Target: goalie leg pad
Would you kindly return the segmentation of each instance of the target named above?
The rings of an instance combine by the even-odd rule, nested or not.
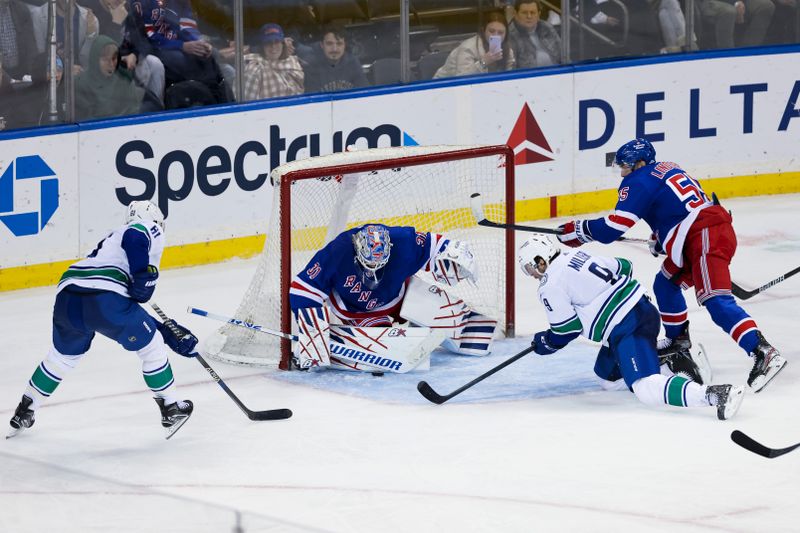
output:
[[[429,355],[442,341],[443,335],[424,327],[392,327],[388,328],[376,327],[363,327],[333,326],[330,333],[330,354],[331,368],[356,371],[404,373],[414,370],[427,370],[429,366]]]
[[[441,345],[450,352],[466,355],[488,355],[497,326],[497,321],[473,311],[463,300],[450,295],[439,287],[427,283],[419,278],[413,277],[409,283],[400,314],[402,318],[414,324],[429,327],[433,330],[443,332],[445,340]]]
[[[309,369],[313,367],[325,367],[330,366],[330,351],[329,347],[330,323],[328,311],[326,307],[299,308],[296,313],[298,328],[298,338],[293,347],[293,357],[295,362],[300,369]]]

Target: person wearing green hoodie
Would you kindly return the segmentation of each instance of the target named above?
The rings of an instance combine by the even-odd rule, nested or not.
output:
[[[91,48],[88,68],[75,79],[75,113],[78,120],[126,115],[139,113],[144,93],[133,81],[133,73],[119,64],[119,49],[114,40],[107,36],[101,34],[94,42]]]

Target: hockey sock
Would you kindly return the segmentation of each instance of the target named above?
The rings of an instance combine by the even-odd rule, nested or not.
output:
[[[666,336],[670,338],[675,338],[682,332],[684,325],[688,320],[687,304],[683,295],[681,287],[672,282],[664,275],[663,271],[659,271],[656,276],[654,281],[653,290],[664,327]]]
[[[166,346],[161,335],[156,334],[148,345],[136,352],[142,361],[142,369],[144,380],[147,385],[153,392],[155,397],[159,397],[164,399],[166,405],[169,405],[177,401],[173,373],[168,359]]]
[[[714,323],[727,332],[736,343],[749,354],[754,350],[758,343],[758,338],[756,334],[758,327],[756,323],[736,302],[732,295],[721,295],[710,298],[704,303]]]
[[[33,400],[31,408],[35,411],[45,399],[51,396],[66,375],[76,366],[82,355],[72,356],[68,356],[60,353],[52,346],[46,358],[41,362],[34,372],[29,381],[28,385],[24,394]]]
[[[654,374],[638,380],[633,384],[633,390],[639,400],[648,405],[669,405],[683,407],[693,407],[708,406],[704,387],[680,375],[675,375],[668,377],[661,374]]]

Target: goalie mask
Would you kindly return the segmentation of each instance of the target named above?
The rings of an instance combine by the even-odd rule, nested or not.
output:
[[[159,207],[150,201],[144,201],[132,201],[127,208],[125,220],[126,224],[139,221],[152,222],[156,223],[164,231],[164,216]]]
[[[559,249],[547,236],[538,234],[533,236],[520,246],[518,253],[518,261],[522,270],[525,274],[536,278],[541,279],[549,265],[560,253]]]
[[[388,263],[390,257],[391,249],[390,235],[388,229],[382,225],[366,225],[353,235],[353,241],[355,252],[355,258],[357,263],[361,268],[366,278],[371,280],[376,284],[379,280],[378,271]]]

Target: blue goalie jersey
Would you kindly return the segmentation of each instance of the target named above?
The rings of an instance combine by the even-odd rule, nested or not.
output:
[[[437,234],[418,232],[412,227],[388,227],[392,247],[388,263],[379,272],[379,284],[368,278],[356,261],[352,236],[362,228],[358,227],[342,233],[315,254],[304,270],[295,276],[290,286],[290,303],[293,313],[301,308],[319,307],[329,300],[331,311],[346,323],[375,317],[398,316],[409,278],[421,270],[430,271],[432,260],[447,243],[447,239]]]

